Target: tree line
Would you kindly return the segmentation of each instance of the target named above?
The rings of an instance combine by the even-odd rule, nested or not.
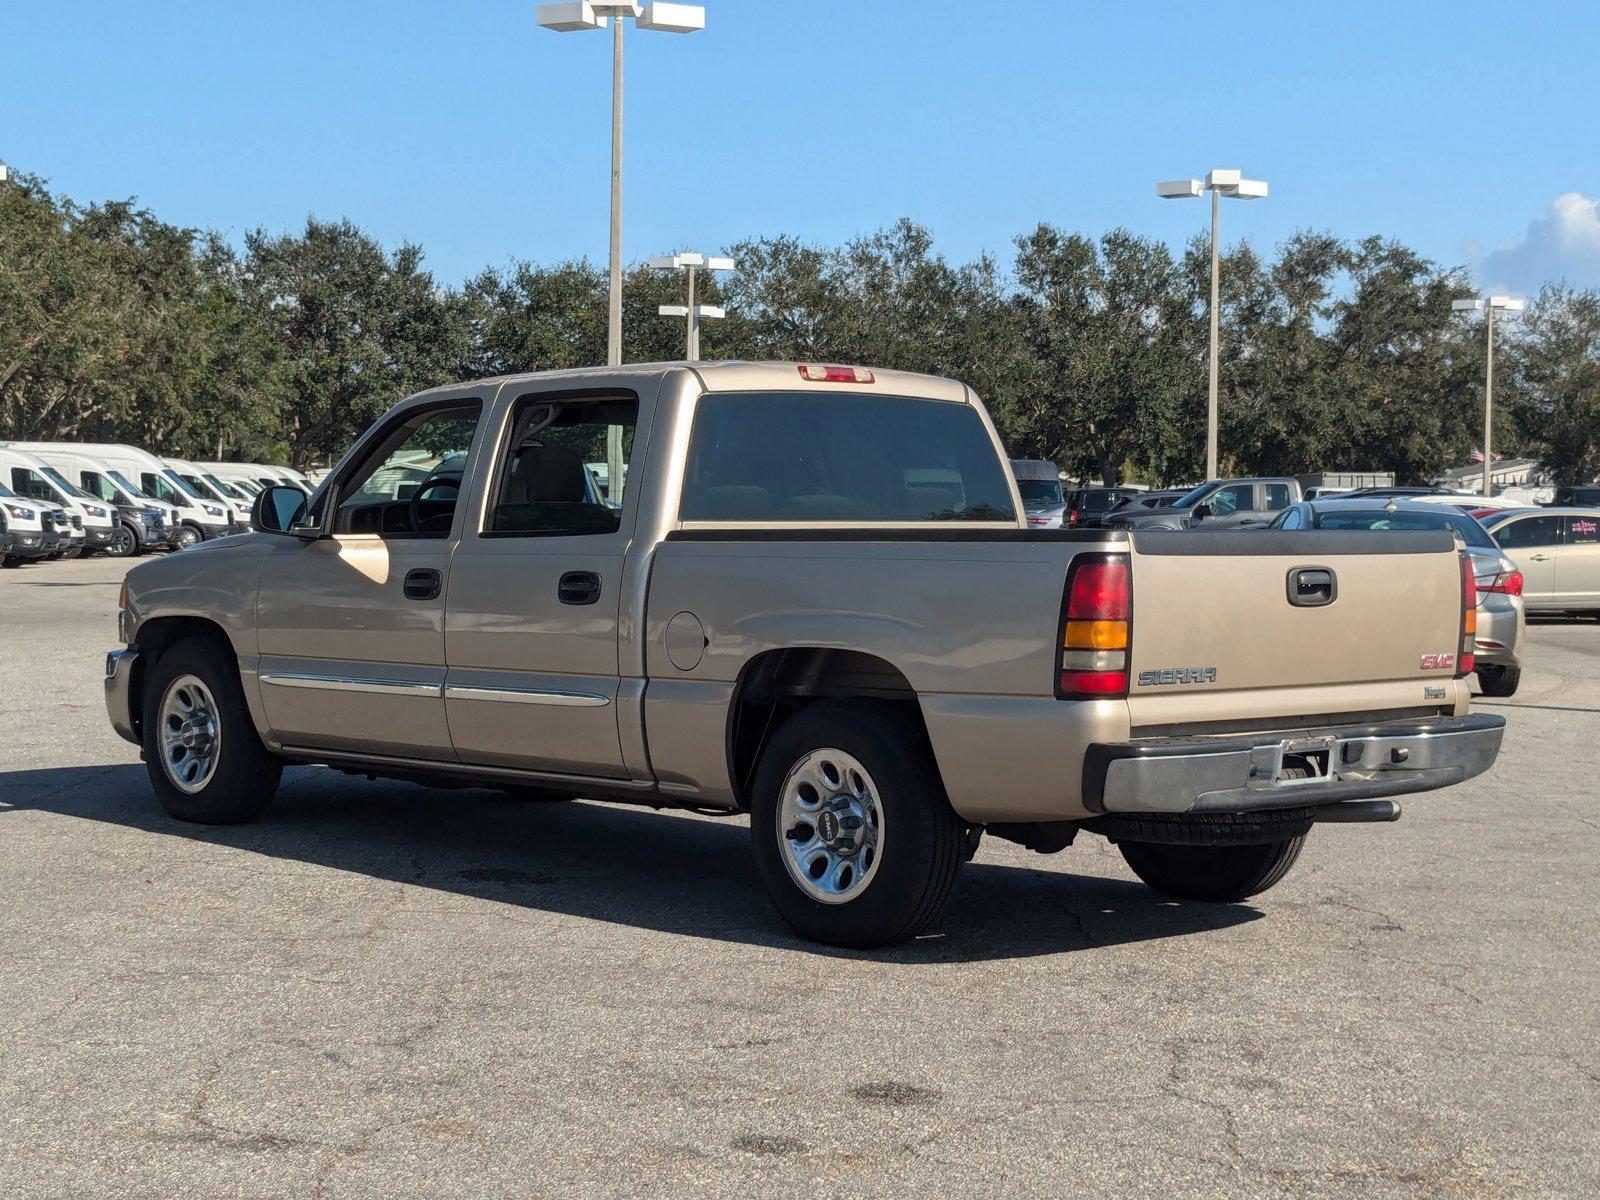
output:
[[[389,250],[349,221],[311,220],[296,234],[248,233],[236,248],[215,233],[172,226],[130,200],[81,206],[28,176],[0,189],[0,437],[134,442],[180,456],[281,460],[302,468],[335,459],[373,417],[407,393],[448,381],[604,362],[606,273],[587,261],[491,267],[459,285],[436,280],[415,244]],[[729,247],[739,269],[705,284],[700,300],[727,306],[729,318],[702,328],[705,357],[839,361],[943,374],[968,381],[989,404],[1012,455],[1052,459],[1076,477],[1164,483],[1197,479],[1203,469],[1209,246],[1202,237],[1179,252],[1122,228],[1094,238],[1045,224],[1015,239],[1012,261],[948,262],[924,227],[904,221],[834,248],[772,235]],[[1465,462],[1482,440],[1483,327],[1451,314],[1451,300],[1474,293],[1469,279],[1391,240],[1300,232],[1264,257],[1244,243],[1223,254],[1221,334],[1221,444],[1227,473],[1300,473],[1322,469],[1388,470],[1417,481]],[[1520,319],[1497,327],[1495,450],[1541,458],[1562,483],[1600,473],[1600,291],[1548,285]],[[625,360],[669,361],[683,356],[683,323],[656,315],[658,304],[681,302],[682,279],[635,267],[625,279]]]

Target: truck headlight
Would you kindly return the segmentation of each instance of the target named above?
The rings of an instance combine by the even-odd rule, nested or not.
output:
[[[223,510],[219,507],[208,503],[203,505],[204,510],[210,515],[220,517],[224,515]]]
[[[19,519],[25,519],[32,515],[30,510],[18,506],[6,505],[5,508],[11,517]]]

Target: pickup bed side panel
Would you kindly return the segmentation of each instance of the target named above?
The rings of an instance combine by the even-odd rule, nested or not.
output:
[[[745,540],[668,539],[655,552],[647,604],[645,712],[650,758],[663,790],[711,804],[732,805],[726,744],[729,704],[742,669],[763,651],[804,647],[839,648],[875,655],[897,669],[917,692],[945,787],[957,812],[974,821],[1049,819],[1081,814],[1081,764],[1090,742],[1124,740],[1130,728],[1125,701],[1074,703],[1054,699],[1059,614],[1067,566],[1074,554],[1097,544],[1060,538],[884,542],[772,537],[754,531]],[[667,626],[688,613],[704,628],[705,645],[700,661],[682,670],[667,653]]]

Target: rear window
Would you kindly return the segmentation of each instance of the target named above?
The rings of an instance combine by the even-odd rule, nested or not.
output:
[[[1472,517],[1451,511],[1427,512],[1400,510],[1391,513],[1384,509],[1322,512],[1317,515],[1316,527],[1323,530],[1403,530],[1408,531],[1431,530],[1449,530],[1458,535],[1464,544],[1481,548],[1494,548],[1496,544],[1483,527]]]
[[[1015,521],[1007,473],[977,412],[967,404],[857,393],[704,394],[698,401],[680,510],[685,521],[864,522]]]
[[[1079,495],[1077,506],[1081,511],[1098,512],[1104,512],[1131,494],[1111,491],[1085,491]]]

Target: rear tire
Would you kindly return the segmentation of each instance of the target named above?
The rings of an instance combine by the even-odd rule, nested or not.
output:
[[[878,948],[914,937],[940,916],[964,858],[966,826],[950,806],[920,728],[904,714],[879,703],[825,699],[807,707],[780,726],[760,759],[752,794],[751,829],[757,872],[780,915],[799,935],[820,943],[854,949]]]
[[[1497,666],[1486,666],[1478,668],[1477,673],[1480,687],[1484,696],[1504,698],[1515,695],[1519,687],[1521,672],[1520,668]]]
[[[192,637],[176,643],[154,662],[143,683],[142,728],[144,757],[153,789],[166,811],[178,820],[211,824],[231,824],[251,820],[261,812],[277,790],[283,763],[263,746],[248,710],[233,656],[211,639]]]
[[[1225,846],[1191,846],[1129,842],[1118,843],[1124,858],[1136,875],[1153,890],[1176,898],[1219,903],[1234,903],[1272,888],[1287,874],[1301,852],[1306,834],[1284,840],[1253,845]]]

